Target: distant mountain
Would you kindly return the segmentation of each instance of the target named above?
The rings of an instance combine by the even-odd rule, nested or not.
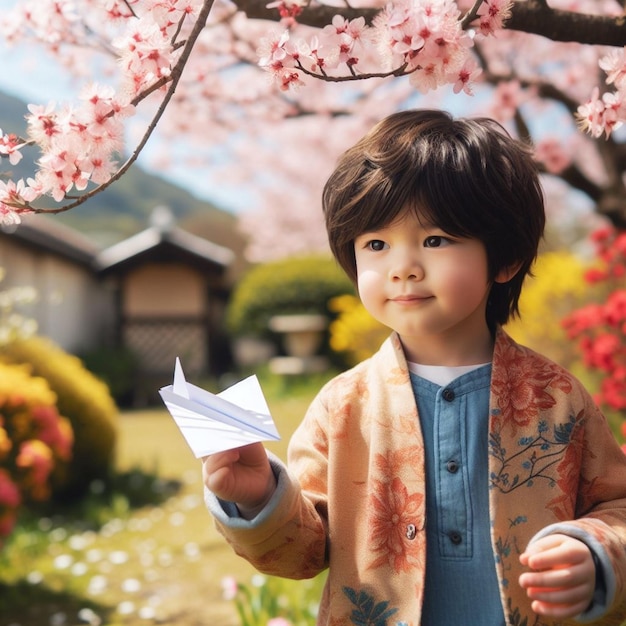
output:
[[[237,229],[235,216],[207,202],[197,198],[184,189],[146,172],[135,163],[126,174],[104,191],[91,198],[82,205],[55,218],[88,236],[101,246],[105,247],[126,238],[148,226],[151,213],[159,205],[167,206],[175,217],[179,226],[222,246],[232,249],[241,260],[245,241]],[[14,132],[23,135],[26,128],[25,116],[28,112],[26,103],[9,95],[0,92],[0,128],[4,132]],[[11,170],[12,177],[32,176],[32,161],[38,156],[26,149],[23,161]],[[3,164],[2,174],[7,171],[7,167]],[[50,200],[49,206],[54,206],[54,202]]]

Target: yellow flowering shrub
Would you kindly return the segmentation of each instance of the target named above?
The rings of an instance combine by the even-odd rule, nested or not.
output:
[[[33,336],[25,339],[17,339],[0,347],[0,362],[27,365],[33,376],[44,378],[56,397],[56,406],[59,412],[70,421],[75,437],[72,459],[68,464],[55,469],[53,477],[53,490],[55,497],[80,498],[86,491],[93,480],[107,480],[113,467],[117,437],[118,410],[106,384],[86,369],[79,358],[66,352],[51,340],[42,336]]]
[[[520,300],[520,318],[513,319],[506,326],[507,332],[518,342],[542,353],[565,366],[569,366],[576,358],[575,347],[567,338],[561,322],[566,315],[588,300],[589,284],[584,281],[584,273],[588,266],[575,255],[566,251],[556,251],[540,254],[533,269],[534,276],[526,278]]]
[[[375,320],[367,311],[357,296],[346,294],[333,298],[329,303],[329,309],[337,315],[336,319],[331,322],[329,330],[330,334],[329,340],[331,349],[335,352],[342,354],[349,364],[353,365],[367,358],[377,351],[383,341],[390,333],[390,329]]]

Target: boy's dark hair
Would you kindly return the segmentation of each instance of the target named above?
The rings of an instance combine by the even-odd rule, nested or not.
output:
[[[543,194],[530,148],[512,138],[500,124],[488,118],[456,119],[446,112],[437,110],[410,110],[393,114],[380,122],[354,146],[344,153],[323,190],[323,207],[331,250],[339,263],[353,281],[357,278],[354,239],[361,234],[387,226],[408,210],[414,210],[423,218],[453,236],[481,239],[486,248],[490,281],[504,268],[520,267],[514,277],[506,283],[493,283],[487,308],[487,323],[491,329],[519,313],[518,303],[523,281],[536,257],[545,222]]]

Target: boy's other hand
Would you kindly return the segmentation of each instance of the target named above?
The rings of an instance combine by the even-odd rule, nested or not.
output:
[[[584,543],[574,538],[559,534],[552,534],[533,542],[520,557],[520,562],[532,570],[521,575],[519,579],[520,586],[526,590],[528,596],[532,601],[532,610],[539,615],[562,619],[577,616],[589,608],[594,594],[596,577],[594,561],[589,547]]]
[[[240,513],[245,519],[251,519],[257,515],[267,503],[275,491],[276,483],[265,449],[261,443],[256,443],[203,457],[203,477],[204,483],[209,490],[222,500],[236,503]]]

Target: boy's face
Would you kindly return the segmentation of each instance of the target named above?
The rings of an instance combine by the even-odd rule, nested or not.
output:
[[[437,227],[420,222],[413,211],[405,211],[397,221],[379,230],[361,234],[355,241],[358,291],[364,306],[377,320],[399,333],[408,359],[425,364],[444,365],[466,365],[489,361],[491,357],[492,339],[486,321],[485,311],[490,287],[486,249],[481,240],[455,237],[449,235]]]

